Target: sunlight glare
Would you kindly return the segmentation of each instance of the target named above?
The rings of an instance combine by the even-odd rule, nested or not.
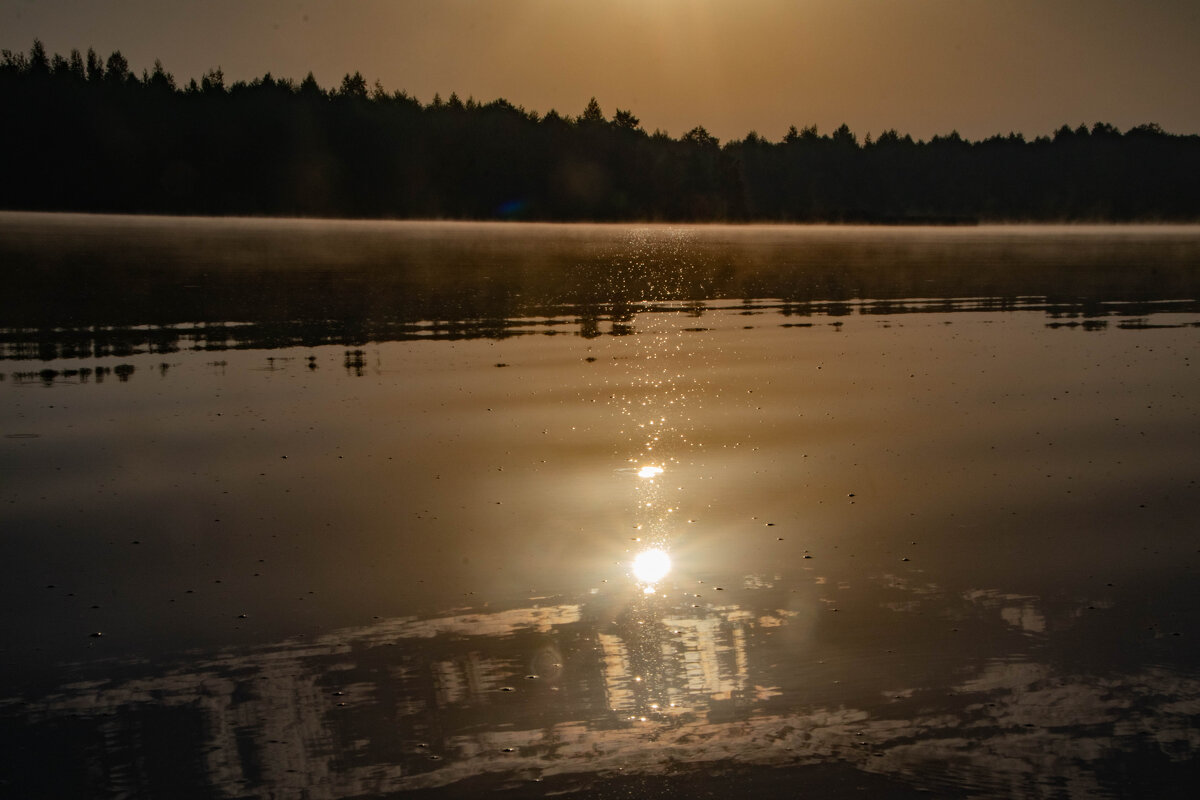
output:
[[[668,554],[659,548],[640,552],[635,558],[632,565],[634,575],[642,583],[653,585],[667,574],[672,566]]]
[[[637,475],[642,478],[651,478],[655,477],[663,472],[663,467],[648,465],[640,468]]]

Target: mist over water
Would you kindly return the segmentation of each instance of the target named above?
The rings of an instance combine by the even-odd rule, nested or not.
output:
[[[921,228],[525,225],[126,218],[2,214],[0,227],[0,565],[3,760],[0,776],[8,790],[171,797],[189,785],[212,797],[307,791],[313,797],[384,796],[393,792],[691,796],[715,780],[784,797],[800,782],[829,795],[905,796],[918,790],[982,796],[1113,796],[1166,793],[1194,772],[1200,693],[1197,605],[1200,436],[1197,365],[1200,229],[1186,226]]]

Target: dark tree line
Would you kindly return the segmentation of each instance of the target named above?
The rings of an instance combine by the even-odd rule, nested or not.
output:
[[[812,127],[791,130],[778,142],[754,134],[722,144],[700,126],[675,139],[659,131],[647,134],[631,111],[619,109],[609,119],[593,99],[578,117],[530,112],[501,99],[482,103],[452,95],[424,104],[402,91],[390,93],[356,73],[325,90],[309,75],[300,83],[271,76],[227,85],[219,68],[181,87],[159,62],[138,76],[118,50],[103,60],[92,51],[51,56],[36,40],[30,52],[0,54],[0,164],[0,207],[12,209],[166,213],[573,220],[789,220],[793,221],[1174,220],[1200,218],[1200,135],[1170,135],[1151,123],[1122,132],[1106,123],[1062,129],[1029,142],[1018,133],[971,142],[954,133],[920,142],[892,130],[861,142],[845,125],[825,136]]]

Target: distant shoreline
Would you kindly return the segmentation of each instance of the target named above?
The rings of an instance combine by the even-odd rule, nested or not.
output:
[[[1110,230],[1118,228],[1143,229],[1171,229],[1200,228],[1200,218],[1173,220],[1154,219],[1116,220],[1088,220],[1021,219],[1001,220],[973,219],[921,219],[804,221],[743,219],[739,220],[660,220],[656,219],[600,220],[579,219],[571,220],[435,218],[431,217],[364,217],[269,214],[185,214],[162,212],[51,210],[16,208],[0,208],[0,221],[21,216],[36,218],[70,217],[133,220],[189,221],[355,223],[397,223],[411,225],[494,225],[502,227],[545,226],[558,228],[578,226],[626,227],[630,226],[665,227],[729,227],[737,229],[760,228],[818,228],[845,229],[852,228],[885,229],[949,228],[964,229],[1053,228],[1082,229],[1091,228]]]
[[[891,130],[860,140],[845,124],[830,133],[792,126],[778,142],[754,133],[723,143],[699,125],[676,139],[661,131],[646,132],[633,112],[620,108],[608,117],[594,97],[579,116],[531,112],[501,99],[483,103],[453,95],[424,104],[407,94],[369,87],[360,74],[347,75],[336,89],[270,76],[226,86],[218,69],[180,88],[161,64],[137,77],[119,51],[102,60],[93,52],[49,56],[37,41],[28,55],[5,51],[0,58],[0,103],[12,124],[0,127],[0,207],[14,210],[216,216],[622,222],[737,222],[956,226],[1006,222],[1188,222],[1200,220],[1200,135],[1172,135],[1151,122],[1122,131],[1104,122],[1061,129],[1029,141],[1017,132],[972,142],[953,132],[924,142]]]

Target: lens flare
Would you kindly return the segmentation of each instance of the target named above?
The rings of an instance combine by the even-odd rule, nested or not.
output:
[[[635,558],[632,565],[633,572],[638,581],[647,584],[655,584],[668,573],[671,567],[671,560],[665,551],[657,549],[640,552]]]

